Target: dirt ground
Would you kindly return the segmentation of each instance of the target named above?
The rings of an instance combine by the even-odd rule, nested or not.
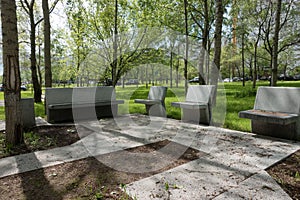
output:
[[[298,151],[293,154],[287,158],[271,167],[266,171],[277,181],[277,182],[283,189],[285,191],[289,194],[292,199],[299,200],[300,198],[300,151]]]
[[[99,159],[89,158],[63,164],[11,176],[5,177],[0,179],[0,199],[51,199],[55,200],[76,199],[133,199],[126,195],[126,185],[130,183],[150,176],[175,167],[200,157],[203,153],[189,147],[186,152],[181,157],[162,169],[153,172],[143,173],[129,173],[115,170],[99,162]],[[26,134],[25,139],[25,144],[17,148],[4,147],[4,133],[0,133],[0,158],[25,153],[59,147],[71,144],[79,140],[76,130],[74,126],[66,126],[48,127],[47,126],[34,129],[31,133]],[[267,171],[293,199],[300,199],[300,150],[283,161],[269,168]],[[164,139],[164,141],[130,149],[127,151],[136,152],[145,152],[150,153],[166,145],[170,142]],[[121,155],[117,152],[113,153],[102,155],[102,159],[114,159]],[[175,143],[172,149],[183,148],[183,146]],[[173,156],[171,151],[167,157]],[[163,157],[161,161],[167,158]]]

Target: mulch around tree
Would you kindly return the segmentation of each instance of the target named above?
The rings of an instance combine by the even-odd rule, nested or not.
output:
[[[300,150],[298,150],[298,151],[273,166],[272,166],[266,170],[273,178],[283,189],[283,190],[287,192],[292,199],[299,200],[300,198]]]

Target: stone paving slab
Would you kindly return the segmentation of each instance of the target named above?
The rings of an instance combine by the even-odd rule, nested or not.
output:
[[[232,188],[239,191],[242,196],[245,195],[246,198],[250,196],[258,199],[266,194],[270,196],[265,199],[284,199],[288,195],[282,190],[276,190],[280,188],[274,181],[270,181],[272,178],[261,171],[300,149],[299,143],[291,141],[266,137],[258,136],[254,134],[235,131],[214,127],[206,127],[195,125],[188,125],[175,120],[167,120],[160,129],[152,130],[152,135],[150,130],[141,131],[134,125],[129,126],[118,131],[121,133],[130,135],[134,137],[146,138],[150,141],[168,139],[189,146],[209,154],[210,157],[200,158],[200,165],[193,169],[197,174],[195,178],[193,173],[187,173],[179,167],[173,169],[143,180],[130,184],[126,190],[134,197],[141,199],[213,199],[226,192]],[[201,173],[197,170],[202,169],[201,162],[203,165],[208,159],[211,166],[222,166],[219,170],[215,169],[206,173]],[[165,183],[171,183],[177,185],[184,185],[186,189],[182,186],[176,186],[169,194],[165,189]],[[101,123],[103,127],[108,130],[117,125],[110,121]],[[260,177],[266,177],[260,180],[262,184],[250,185],[246,183],[251,180],[258,182]],[[241,192],[245,190],[257,191],[257,195],[245,194]],[[234,185],[230,179],[235,176],[239,177]],[[276,192],[266,191],[274,185]],[[235,174],[229,174],[228,169],[234,169]],[[183,166],[190,166],[192,162]],[[160,180],[166,180],[162,184]]]
[[[267,200],[290,200],[292,199],[276,182],[266,171],[262,170],[257,173],[242,182],[237,186],[239,187],[234,187],[231,189],[214,198],[214,200],[221,200],[226,199],[233,200],[231,199],[240,200],[245,199],[262,200],[260,199]]]
[[[167,139],[203,151],[205,155],[196,160],[148,178],[130,184],[126,189],[132,196],[141,199],[233,199],[253,198],[258,199],[289,199],[288,196],[264,170],[287,156],[300,149],[300,143],[290,141],[264,137],[259,137],[253,134],[219,128],[183,123],[177,120],[139,115],[128,115],[113,119],[106,119],[94,122],[85,122],[80,125],[92,130],[92,134],[83,134],[84,138],[70,146],[0,159],[0,177],[72,161],[87,157],[100,155],[142,145]],[[47,125],[41,119],[40,125]],[[166,184],[170,186],[166,191]],[[133,167],[136,162],[132,162]]]
[[[224,166],[221,162],[217,162],[208,157],[204,157],[180,166],[162,173],[153,176],[133,183],[128,185],[127,190],[133,197],[137,197],[137,199],[187,199],[211,199],[233,187],[237,187],[240,182],[241,182],[252,174],[246,170],[235,169],[228,166]],[[166,190],[166,184],[169,184],[169,190]]]
[[[144,145],[143,143],[130,140],[124,137],[103,137],[103,135],[96,133],[94,133],[71,145],[63,147],[29,153],[0,159],[0,178],[11,175],[24,172],[35,170],[41,168],[52,166],[85,158],[95,156],[101,155],[121,150],[128,148]]]
[[[64,162],[68,162],[84,158],[89,156],[89,154],[84,146],[75,145],[77,146],[69,146],[42,151],[36,151],[38,152],[24,154],[0,159],[0,178],[7,176],[29,171],[64,163]]]

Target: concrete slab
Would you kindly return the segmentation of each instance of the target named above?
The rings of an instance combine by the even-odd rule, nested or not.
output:
[[[88,130],[88,134],[82,133],[82,139],[70,146],[0,159],[0,177],[37,169],[92,156],[96,157],[111,152],[115,152],[120,150],[166,139],[204,151],[205,155],[196,160],[156,175],[130,184],[126,187],[126,191],[138,199],[237,199],[289,199],[288,196],[264,170],[270,166],[291,154],[300,148],[300,144],[292,141],[275,139],[262,136],[219,128],[183,123],[177,120],[139,115],[126,115],[113,119],[107,119],[79,124],[87,129],[80,129],[80,131]],[[110,166],[118,168],[123,165],[122,160],[116,163],[99,159]],[[36,124],[45,125],[42,119]],[[162,163],[156,163],[152,163],[158,167]],[[121,158],[124,151],[120,151]],[[137,164],[132,162],[133,166]]]
[[[214,198],[214,200],[233,199],[254,199],[275,200],[273,199],[280,200],[291,200],[292,198],[287,194],[285,192],[268,173],[262,170],[240,183],[238,186],[231,189]]]
[[[162,173],[133,183],[128,185],[127,190],[133,197],[137,197],[137,199],[211,199],[219,195],[233,187],[237,187],[240,182],[241,182],[251,175],[251,172],[247,170],[239,169],[226,166],[219,162],[212,160],[208,157],[204,157],[192,162],[183,165]],[[169,189],[166,189],[166,184],[169,184]]]

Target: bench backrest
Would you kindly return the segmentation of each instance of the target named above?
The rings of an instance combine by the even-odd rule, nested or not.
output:
[[[213,99],[212,97],[213,97],[215,89],[215,86],[213,85],[190,85],[188,88],[188,89],[186,97],[186,101],[191,102],[202,102],[206,103],[211,104]]]
[[[104,87],[89,87],[67,88],[46,88],[45,93],[46,103],[47,105],[56,104],[72,103],[73,102],[77,103],[86,102],[91,103],[101,101],[108,101],[115,100],[116,96],[114,88],[112,87],[102,86]]]
[[[148,94],[148,99],[153,100],[159,100],[164,101],[166,96],[167,91],[167,87],[163,86],[151,86]]]
[[[259,87],[256,96],[255,104],[254,105],[254,109],[261,110],[276,112],[284,112],[289,113],[300,114],[300,88],[294,87]]]

